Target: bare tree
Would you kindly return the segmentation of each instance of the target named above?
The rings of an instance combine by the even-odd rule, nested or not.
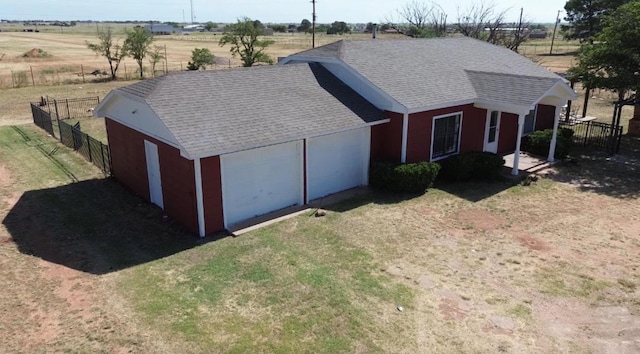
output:
[[[387,17],[384,22],[388,23],[391,27],[399,30],[405,34],[414,37],[427,37],[442,36],[446,35],[447,27],[447,16],[443,9],[437,4],[433,2],[413,0],[395,11],[400,20],[395,21],[392,15]],[[404,26],[399,23],[400,21]]]
[[[122,45],[118,44],[118,39],[114,39],[112,31],[110,27],[107,27],[106,31],[102,31],[98,30],[97,35],[98,39],[98,43],[89,43],[87,40],[87,47],[98,55],[104,56],[108,62],[110,67],[112,80],[116,80],[116,74],[120,63],[128,54],[126,49]]]
[[[155,77],[156,70],[155,69],[157,64],[161,61],[165,59],[165,56],[161,53],[164,48],[163,46],[156,45],[148,52],[149,60],[150,64],[151,64],[153,76]]]
[[[455,25],[457,30],[465,36],[486,41],[493,44],[504,46],[517,52],[520,45],[528,39],[528,32],[529,22],[524,19],[522,9],[517,23],[506,23],[506,15],[509,9],[499,10],[493,2],[489,3],[481,1],[473,4],[465,10],[458,9],[457,23]]]

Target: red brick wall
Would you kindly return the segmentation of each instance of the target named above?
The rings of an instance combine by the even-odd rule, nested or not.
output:
[[[484,146],[484,132],[486,121],[486,110],[477,108],[470,104],[468,105],[451,107],[442,109],[412,114],[409,117],[409,124],[407,150],[407,162],[411,162],[428,161],[430,157],[431,141],[431,133],[433,117],[458,112],[463,112],[460,148],[460,152],[475,151],[482,151]]]
[[[224,229],[222,198],[222,192],[220,168],[220,160],[219,156],[215,156],[201,159],[201,169],[203,189],[203,198],[205,218],[206,234],[217,232]]]
[[[144,140],[150,141],[158,146],[158,151],[165,213],[185,226],[190,232],[198,233],[196,200],[195,195],[195,180],[193,162],[182,157],[179,150],[155,139],[107,118],[106,125],[113,169],[113,176],[123,184],[148,201],[150,201],[146,163]]]
[[[403,114],[391,112],[386,112],[391,122],[372,126],[371,129],[371,160],[401,161],[402,141]]]

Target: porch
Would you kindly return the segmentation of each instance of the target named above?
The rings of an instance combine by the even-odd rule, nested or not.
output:
[[[519,154],[518,171],[518,175],[536,173],[556,163],[555,161],[548,161],[548,159],[543,157],[532,155],[527,152],[522,152],[522,150]],[[516,159],[515,157],[516,153],[512,153],[503,156],[505,162],[504,167],[507,168],[510,174],[515,175],[513,172],[514,164]]]

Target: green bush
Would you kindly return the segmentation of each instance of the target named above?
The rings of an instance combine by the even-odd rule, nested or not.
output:
[[[523,150],[535,155],[546,157],[549,153],[549,149],[553,132],[552,128],[541,131],[536,131],[526,137],[526,139],[523,145]],[[565,158],[570,153],[573,143],[573,130],[564,128],[558,130],[556,148],[554,157],[560,159]]]
[[[442,167],[439,177],[439,181],[453,182],[475,180],[487,180],[496,178],[501,174],[505,161],[500,155],[488,152],[467,152],[449,157],[439,162]]]
[[[407,164],[403,164],[387,162],[372,162],[370,169],[370,185],[383,190],[400,193],[424,193],[433,183],[440,169],[439,164],[426,162]]]

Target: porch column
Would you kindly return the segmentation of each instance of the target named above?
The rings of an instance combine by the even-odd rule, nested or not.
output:
[[[557,141],[557,136],[558,130],[559,120],[561,113],[561,109],[560,105],[555,107],[555,112],[553,130],[553,134],[551,140],[548,157],[547,161],[549,162],[553,162],[554,160],[555,153]]]
[[[518,128],[516,145],[516,149],[514,155],[514,160],[512,172],[511,174],[515,176],[519,175],[519,157],[520,153],[523,130],[525,118],[526,114],[520,114],[518,117]]]

